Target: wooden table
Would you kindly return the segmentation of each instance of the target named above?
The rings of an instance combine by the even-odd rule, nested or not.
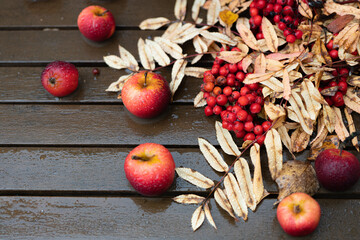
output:
[[[141,143],[152,142],[163,144],[171,150],[177,166],[190,167],[217,181],[222,177],[213,171],[205,161],[197,146],[197,137],[203,137],[219,148],[215,135],[214,124],[216,117],[205,117],[202,108],[194,109],[192,103],[201,83],[201,79],[186,77],[175,96],[173,104],[163,116],[155,120],[141,121],[131,116],[114,94],[105,93],[105,88],[125,72],[111,69],[104,64],[102,57],[109,54],[118,54],[117,47],[119,43],[131,52],[138,58],[136,44],[138,37],[158,36],[161,31],[140,31],[137,26],[145,18],[163,16],[173,20],[174,0],[88,1],[2,0],[0,11],[0,176],[0,239],[12,239],[89,238],[94,239],[145,238],[196,239],[258,239],[262,238],[275,239],[289,238],[281,229],[276,218],[276,210],[273,206],[277,196],[277,186],[270,178],[266,162],[266,154],[262,153],[265,188],[272,193],[261,204],[255,213],[250,212],[247,222],[233,220],[211,200],[211,210],[219,230],[213,229],[206,221],[196,233],[192,232],[190,219],[195,207],[174,203],[171,198],[182,193],[195,193],[205,196],[209,193],[178,178],[166,195],[155,198],[142,197],[134,191],[126,180],[123,169],[124,158],[131,149]],[[315,196],[322,208],[322,218],[317,230],[306,238],[327,239],[360,239],[359,221],[360,211],[360,182],[355,187],[344,193],[333,193],[322,189]],[[105,42],[97,44],[86,41],[77,29],[76,21],[80,10],[91,4],[99,4],[111,10],[115,17],[117,25],[115,35]],[[55,99],[41,87],[40,74],[45,65],[54,60],[64,60],[76,64],[80,74],[80,84],[76,92],[65,98]],[[92,70],[95,66],[101,70],[100,76],[94,78]],[[297,156],[299,160],[305,160],[309,152],[305,151]],[[170,68],[161,71],[169,81]],[[232,158],[226,157],[227,162],[231,164]],[[283,158],[291,158],[287,152]],[[352,152],[359,156],[351,147]]]

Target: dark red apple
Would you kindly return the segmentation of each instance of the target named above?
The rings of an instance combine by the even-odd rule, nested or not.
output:
[[[138,117],[143,118],[152,118],[162,113],[166,109],[170,102],[171,98],[171,94],[168,83],[161,75],[156,73],[143,71],[139,73],[135,74],[129,79],[125,83],[122,89],[121,94],[121,98],[126,108],[133,114]]]
[[[164,193],[172,184],[175,173],[175,164],[172,156],[168,149],[162,145],[154,143],[145,143],[134,148],[127,156],[124,165],[124,169],[126,177],[135,190],[141,194],[147,196],[155,196]]]
[[[281,201],[277,208],[277,218],[281,226],[286,233],[293,236],[303,236],[307,235],[311,233],[315,230],[318,225],[320,220],[321,212],[318,202],[309,195],[305,193],[298,192],[292,194],[285,198]]]
[[[41,75],[41,81],[44,88],[51,94],[57,97],[62,97],[66,96],[70,94],[77,89],[78,85],[78,80],[79,76],[78,71],[74,65],[70,63],[62,61],[56,61],[47,65],[43,71]]]
[[[115,30],[115,21],[112,13],[108,10],[100,6],[89,6],[82,10],[78,17],[77,23],[80,31],[85,37],[89,39],[97,42],[106,40],[112,36]]]
[[[326,149],[317,156],[315,163],[315,168],[318,180],[323,187],[331,191],[344,191],[350,188],[357,182],[360,177],[360,164],[358,159],[352,154],[344,150],[342,152],[340,156],[340,149]]]

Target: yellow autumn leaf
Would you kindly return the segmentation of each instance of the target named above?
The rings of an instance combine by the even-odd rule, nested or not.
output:
[[[237,21],[238,17],[238,15],[234,13],[229,10],[224,10],[219,13],[219,15],[220,19],[228,26],[232,26],[233,23]]]

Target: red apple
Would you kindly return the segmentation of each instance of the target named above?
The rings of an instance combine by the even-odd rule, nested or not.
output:
[[[135,190],[141,194],[147,196],[155,196],[164,193],[171,185],[173,181],[175,173],[175,164],[172,156],[168,149],[162,145],[154,143],[144,143],[133,149],[127,156],[125,160],[124,167],[126,177]]]
[[[281,226],[286,233],[293,236],[304,236],[309,234],[313,232],[319,224],[321,212],[318,202],[309,195],[305,193],[298,192],[290,195],[281,201],[277,208],[277,218]]]
[[[329,190],[334,191],[344,191],[348,189],[356,183],[360,177],[360,163],[358,159],[352,154],[344,150],[342,152],[340,156],[340,149],[326,149],[317,156],[315,163],[315,168],[318,180],[322,186]]]
[[[122,89],[121,93],[121,97],[124,104],[127,109],[133,114],[138,117],[143,118],[151,118],[156,116],[163,112],[166,109],[170,102],[171,94],[168,83],[161,75],[156,73],[143,71],[134,75],[129,79],[125,83]]]
[[[57,97],[63,97],[68,95],[75,91],[78,86],[78,80],[79,76],[78,71],[74,65],[70,63],[61,61],[56,61],[47,65],[43,71],[41,75],[41,81],[44,88],[51,94]]]
[[[104,8],[100,6],[89,6],[82,10],[78,17],[77,23],[80,31],[85,37],[91,40],[96,41],[103,41],[111,37],[115,30],[115,21],[113,16],[111,12]]]

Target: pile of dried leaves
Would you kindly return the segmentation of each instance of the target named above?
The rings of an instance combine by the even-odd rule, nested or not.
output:
[[[350,134],[356,131],[352,116],[353,111],[360,113],[360,78],[353,67],[347,82],[350,86],[344,96],[345,107],[343,113],[348,124],[344,123],[341,108],[328,105],[323,96],[333,96],[337,90],[336,86],[319,92],[320,82],[333,79],[331,72],[341,65],[358,66],[360,57],[350,54],[357,50],[360,54],[360,28],[359,24],[360,14],[359,3],[343,4],[327,1],[322,9],[312,9],[300,0],[299,13],[305,18],[298,27],[303,33],[302,39],[290,44],[286,42],[282,31],[264,16],[262,22],[262,30],[265,38],[257,41],[249,26],[249,19],[238,15],[248,9],[251,1],[233,0],[194,0],[191,10],[192,22],[185,22],[187,0],[176,0],[174,12],[176,20],[159,17],[147,19],[140,23],[140,30],[154,30],[168,25],[162,36],[144,40],[140,38],[138,42],[138,51],[142,67],[147,70],[157,70],[156,64],[162,67],[172,66],[170,87],[173,95],[186,75],[201,78],[207,69],[187,66],[195,64],[207,53],[231,63],[242,61],[243,72],[254,72],[246,77],[244,84],[259,83],[263,86],[263,95],[265,99],[264,111],[260,114],[263,118],[272,120],[274,124],[266,136],[265,143],[271,177],[279,185],[279,201],[289,194],[299,191],[315,194],[319,187],[314,170],[310,163],[306,163],[295,160],[295,153],[303,151],[310,145],[311,153],[308,160],[314,160],[321,149],[337,147]],[[250,148],[251,161],[254,167],[253,179],[247,161],[243,158],[230,133],[217,122],[215,126],[218,142],[225,153],[236,157],[234,164],[229,167],[224,161],[217,149],[204,139],[199,138],[200,149],[207,161],[214,170],[225,173],[217,185],[210,179],[191,169],[183,168],[176,169],[179,176],[201,188],[211,188],[217,204],[235,218],[240,217],[247,220],[248,207],[254,211],[258,203],[269,193],[263,188],[259,152],[260,147],[252,142],[243,144],[243,148]],[[174,201],[185,204],[200,204],[192,216],[192,226],[195,231],[203,223],[205,215],[212,225],[216,227],[209,210],[209,199],[191,194],[177,196]],[[131,53],[119,45],[120,57],[113,55],[104,57],[104,61],[111,67],[117,69],[127,68],[133,72],[139,71],[138,63]],[[106,91],[120,92],[124,83],[132,74],[119,77],[118,81],[112,83]],[[333,62],[325,46],[331,39],[338,49],[339,61]],[[181,45],[188,41],[192,41],[196,55],[186,56]],[[282,143],[293,155],[294,160],[283,163],[283,154]],[[206,104],[201,91],[194,99],[194,107],[201,107]],[[221,46],[237,46],[242,52],[220,51]],[[199,12],[206,10],[206,21],[199,17]],[[358,151],[358,141],[355,137],[352,142]],[[233,166],[235,175],[230,172]]]

